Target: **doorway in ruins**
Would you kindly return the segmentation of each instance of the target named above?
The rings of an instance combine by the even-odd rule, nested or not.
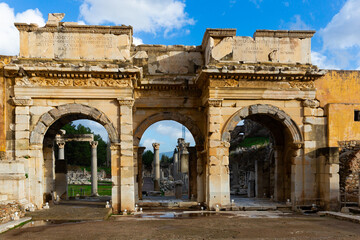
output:
[[[112,189],[110,152],[109,145],[109,138],[106,129],[100,124],[94,121],[82,118],[76,115],[68,115],[58,120],[50,126],[44,137],[43,152],[45,169],[44,173],[45,183],[45,187],[44,202],[52,201],[61,203],[68,200],[81,202],[89,200],[94,201],[95,199],[100,202],[110,201]]]
[[[295,195],[294,186],[292,186],[292,164],[302,141],[302,136],[299,129],[293,120],[283,111],[275,107],[268,105],[253,105],[240,110],[232,116],[225,128],[223,139],[230,141],[229,156],[229,164],[230,190],[232,203],[241,206],[275,206],[282,203],[286,203],[291,206],[291,201],[295,201]]]
[[[359,206],[360,202],[360,143],[356,141],[346,142],[340,144],[339,159],[339,172],[340,198],[342,207],[353,207]]]
[[[241,201],[263,199],[274,199],[275,175],[274,140],[269,129],[258,123],[250,119],[245,119],[240,121],[231,134],[229,161],[230,177],[230,192],[232,200],[237,202]]]
[[[163,120],[150,125],[143,134],[141,138],[138,150],[138,167],[137,175],[138,199],[143,202],[154,201],[197,201],[197,152],[195,146],[195,141],[189,130],[183,125],[175,121],[169,120]]]

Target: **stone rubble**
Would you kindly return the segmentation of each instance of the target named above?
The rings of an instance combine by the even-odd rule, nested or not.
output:
[[[67,176],[67,182],[68,184],[81,185],[91,185],[91,172],[89,172],[84,169],[85,170],[72,170],[68,171]],[[107,178],[106,173],[104,170],[100,170],[97,174],[98,176],[98,180],[101,181],[107,181],[111,182],[112,181],[111,178]]]

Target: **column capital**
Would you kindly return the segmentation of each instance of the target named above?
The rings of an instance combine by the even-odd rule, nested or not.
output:
[[[143,154],[146,148],[147,147],[138,147],[138,152],[141,156]]]
[[[56,144],[58,145],[59,149],[63,149],[65,147],[65,143],[67,142],[64,141],[57,141]]]
[[[132,98],[117,98],[118,101],[120,106],[131,106],[131,108],[134,104],[134,99]]]
[[[205,104],[205,106],[210,107],[221,107],[222,105],[222,103],[223,99],[211,98],[209,98]]]
[[[33,105],[33,101],[31,97],[26,96],[23,96],[19,97],[13,97],[12,100],[12,104],[16,106],[29,106]]]
[[[98,144],[98,141],[90,141],[89,144],[90,144],[92,148],[96,148]]]
[[[153,143],[152,145],[154,149],[155,150],[159,150],[160,144],[161,143]]]

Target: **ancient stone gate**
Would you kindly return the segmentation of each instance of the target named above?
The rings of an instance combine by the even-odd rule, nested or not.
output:
[[[335,124],[338,116],[330,107],[351,101],[352,107],[346,105],[351,115],[360,105],[359,98],[337,101],[330,101],[337,93],[334,86],[328,83],[330,77],[342,81],[344,77],[334,77],[334,72],[327,73],[311,64],[311,39],[314,31],[285,31],[257,30],[253,37],[238,37],[235,29],[207,29],[201,46],[132,45],[132,26],[87,26],[52,20],[41,28],[33,24],[15,24],[20,33],[21,44],[19,57],[2,57],[0,79],[2,104],[0,108],[1,175],[0,195],[3,201],[14,200],[33,203],[40,208],[44,203],[44,197],[54,191],[54,170],[53,146],[55,135],[63,125],[77,119],[91,119],[103,125],[108,132],[111,144],[112,192],[113,211],[133,210],[138,199],[137,182],[138,147],[142,134],[153,123],[163,120],[174,120],[186,126],[194,136],[197,152],[197,201],[205,204],[212,210],[216,204],[226,208],[230,203],[229,176],[229,143],[230,133],[241,119],[250,119],[262,124],[270,130],[275,140],[275,199],[281,201],[291,200],[293,206],[316,203],[327,209],[337,209],[339,205],[338,146],[328,118]],[[340,136],[338,142],[360,139],[360,127],[350,117],[349,123],[344,128],[352,128],[352,135]],[[351,81],[360,81],[356,77]]]

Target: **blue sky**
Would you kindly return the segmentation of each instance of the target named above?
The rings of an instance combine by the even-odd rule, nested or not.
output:
[[[13,27],[13,22],[21,22],[45,24],[48,13],[62,12],[66,14],[63,21],[77,22],[81,24],[126,25],[133,25],[134,31],[135,43],[173,45],[171,44],[200,45],[206,28],[236,28],[238,36],[252,36],[256,29],[263,29],[316,30],[317,32],[312,40],[312,62],[321,68],[330,69],[360,69],[360,0],[300,0],[296,1],[284,0],[225,0],[221,1],[207,0],[186,1],[182,0],[54,0],[7,0],[0,2],[0,55],[17,55],[19,46],[18,31]],[[171,122],[165,122],[152,126],[142,141],[147,142],[146,139],[155,139],[154,136],[161,136],[156,140],[161,143],[174,142],[175,147],[176,139],[165,139],[161,131],[169,126],[174,129],[178,126]],[[161,152],[169,151],[174,148],[163,148]]]

